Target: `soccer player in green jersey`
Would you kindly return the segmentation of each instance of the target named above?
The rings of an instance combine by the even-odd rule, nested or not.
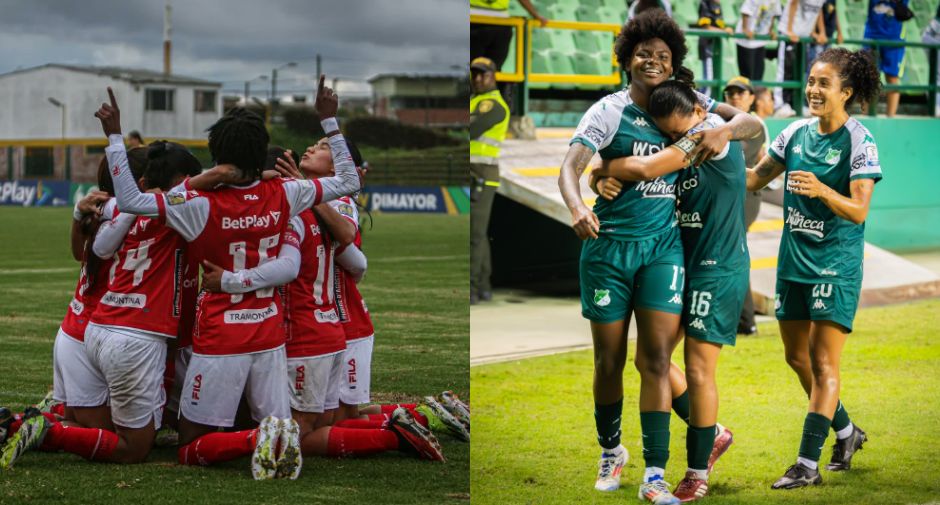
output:
[[[563,199],[571,212],[574,231],[585,241],[580,262],[582,314],[590,320],[595,352],[594,395],[598,442],[603,448],[595,489],[613,492],[620,486],[620,472],[628,457],[619,440],[623,397],[623,370],[626,362],[627,334],[631,312],[636,313],[638,329],[636,367],[641,377],[639,408],[646,468],[639,497],[659,505],[678,503],[663,478],[669,447],[669,418],[674,396],[670,383],[670,357],[675,346],[681,312],[685,267],[675,215],[675,195],[676,173],[630,184],[615,201],[598,200],[592,212],[581,199],[579,177],[597,151],[605,159],[656,153],[664,148],[668,139],[657,129],[647,111],[651,89],[679,73],[691,76],[691,72],[681,66],[687,51],[684,34],[675,21],[656,9],[640,14],[625,25],[614,46],[618,61],[628,75],[629,87],[605,97],[593,105],[581,120],[562,165],[559,184]],[[731,122],[704,132],[692,155],[706,159],[720,153],[731,139],[748,138],[758,133],[761,125],[747,114],[697,94],[704,110],[713,110]]]
[[[681,171],[677,183],[679,221],[687,282],[681,323],[686,335],[684,351],[691,409],[687,434],[687,473],[672,494],[684,502],[704,497],[708,489],[708,474],[716,457],[713,446],[719,427],[717,423],[718,397],[715,375],[719,353],[723,345],[735,345],[738,318],[748,290],[749,257],[747,249],[744,207],[745,195],[745,162],[740,143],[728,143],[723,152],[698,167]],[[651,92],[649,111],[659,129],[676,142],[654,155],[626,157],[604,161],[602,170],[596,170],[592,176],[608,176],[627,181],[647,180],[680,170],[688,165],[688,156],[702,131],[724,125],[720,117],[706,112],[697,101],[691,83],[666,81]],[[607,190],[601,196],[608,199],[616,197],[615,191]]]
[[[830,425],[837,438],[827,470],[836,471],[849,469],[853,455],[867,439],[866,434],[851,422],[839,399],[840,385],[839,364],[843,346],[851,330],[861,288],[865,221],[875,183],[882,178],[877,148],[870,132],[846,112],[854,102],[871,103],[879,96],[880,81],[877,68],[867,53],[835,48],[821,53],[813,64],[805,90],[812,117],[791,123],[772,144],[767,154],[753,170],[748,171],[748,190],[758,190],[783,171],[788,175],[784,200],[785,224],[779,250],[775,307],[785,348],[786,360],[796,373],[810,400],[797,461],[773,485],[773,489],[787,489],[819,484],[821,480],[817,465]]]

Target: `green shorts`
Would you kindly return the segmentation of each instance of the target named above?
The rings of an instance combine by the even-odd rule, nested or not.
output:
[[[737,328],[741,312],[749,287],[749,271],[745,270],[739,273],[717,277],[705,277],[689,278],[685,294],[685,301],[682,317],[682,322],[686,335],[706,342],[724,345],[735,345]]]
[[[808,284],[778,279],[776,285],[775,312],[778,320],[811,320],[815,321],[824,320],[834,322],[842,326],[850,333],[858,304],[861,287],[861,282],[844,285],[828,283],[814,284]]]
[[[625,319],[632,309],[639,308],[682,314],[682,293],[685,275],[683,250],[677,229],[673,228],[658,236],[640,241],[625,241],[615,240],[602,235],[598,239],[586,240],[583,245],[579,264],[582,313],[583,317],[597,323],[607,323]]]

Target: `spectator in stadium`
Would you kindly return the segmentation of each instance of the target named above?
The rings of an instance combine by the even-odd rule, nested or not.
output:
[[[854,102],[869,102],[878,98],[881,85],[877,69],[868,52],[833,48],[822,52],[812,67],[805,89],[812,118],[794,121],[781,132],[757,166],[747,174],[748,190],[758,190],[783,173],[788,180],[784,201],[787,213],[778,256],[775,312],[780,328],[787,364],[793,369],[809,399],[797,461],[771,486],[775,489],[790,489],[822,483],[818,463],[830,427],[837,433],[828,471],[849,471],[853,456],[867,439],[866,433],[852,423],[840,399],[840,357],[852,328],[861,289],[865,224],[875,183],[883,178],[876,143],[868,129],[848,114]]]
[[[865,26],[864,39],[904,41],[905,35],[902,22],[910,18],[911,13],[908,7],[909,0],[869,0],[868,15]],[[903,73],[904,47],[887,47],[881,46],[877,48],[879,70],[884,73],[887,84],[898,84]],[[886,91],[886,115],[891,118],[896,115],[901,93],[897,91]],[[868,50],[875,51],[875,48],[867,47]]]
[[[727,26],[723,20],[720,0],[699,0],[699,18],[697,23],[698,27],[711,31],[722,31],[729,34],[733,33],[733,29]],[[714,78],[714,72],[713,67],[715,63],[713,59],[714,45],[721,43],[721,39],[702,37],[698,37],[698,48],[699,58],[703,66],[703,79],[710,80]],[[710,95],[710,87],[704,87],[698,90],[705,95]]]
[[[805,47],[799,42],[801,38],[810,37],[818,44],[826,44],[828,40],[825,33],[825,27],[823,23],[822,10],[825,0],[789,0],[778,29],[780,41],[777,57],[778,67],[776,81],[793,80],[799,79],[795,72],[797,50],[805,51]],[[779,87],[774,90],[774,99],[778,108],[775,115],[782,117],[790,117],[803,112],[792,109],[794,91],[790,89],[785,90]]]
[[[128,150],[139,147],[145,146],[145,143],[140,133],[136,130],[132,130],[132,131],[128,133],[126,140]]]
[[[742,111],[752,111],[755,101],[755,91],[747,77],[739,76],[729,80],[724,90],[724,98],[726,103]],[[767,128],[762,118],[755,113],[750,112],[761,121],[762,129],[758,136],[740,141],[747,167],[754,167],[760,160],[766,149],[768,138]],[[755,334],[757,330],[754,317],[754,305],[749,283],[737,329],[737,333],[747,335]],[[745,202],[745,229],[749,228],[756,219],[759,213],[762,199],[760,191],[747,191]]]
[[[830,47],[834,33],[836,36],[836,42],[841,45],[844,40],[843,34],[836,9],[836,0],[827,0],[822,9],[823,24],[824,24],[827,43],[823,44],[815,43],[808,47],[806,76],[808,76],[812,63],[819,54]]]
[[[940,44],[940,3],[938,3],[937,9],[935,16],[924,30],[921,42],[933,44]],[[935,94],[935,106],[934,117],[940,117],[940,91]],[[940,82],[940,53],[938,53],[936,65],[937,77],[937,81]],[[925,48],[927,54],[928,62],[931,57],[931,52],[930,48]]]
[[[764,75],[765,47],[768,43],[763,40],[753,40],[755,35],[766,35],[776,39],[775,23],[781,14],[780,0],[744,0],[740,10],[740,17],[735,29],[736,33],[745,35],[748,39],[736,39],[737,60],[740,74],[750,80],[762,80]]]
[[[772,116],[774,111],[774,99],[773,95],[767,87],[756,87],[754,93],[755,97],[754,106],[754,113],[762,120]]]
[[[671,18],[672,16],[672,10],[670,0],[636,0],[632,2],[627,2],[629,6],[628,9],[627,21],[631,20],[638,14],[646,10],[658,8],[664,10],[667,15]]]
[[[492,297],[492,288],[490,283],[491,263],[489,243],[487,232],[493,200],[500,184],[498,162],[501,145],[505,137],[509,119],[509,108],[496,86],[495,73],[497,68],[492,60],[480,56],[471,62],[472,85],[474,94],[471,98],[470,107],[471,116],[469,125],[471,174],[472,181],[471,196],[471,248],[470,303],[475,304],[482,300],[489,301]]]

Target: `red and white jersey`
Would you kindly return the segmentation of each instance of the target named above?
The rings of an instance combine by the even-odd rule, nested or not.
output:
[[[129,328],[157,334],[169,338],[176,338],[182,312],[183,273],[186,266],[186,244],[180,235],[165,225],[160,219],[148,217],[137,217],[127,234],[121,247],[115,254],[109,272],[108,287],[91,318],[91,322],[105,326]]]
[[[285,235],[285,242],[295,244],[302,254],[298,277],[286,286],[285,295],[287,338],[287,357],[292,358],[320,356],[343,351],[346,347],[345,332],[340,322],[334,302],[334,245],[326,230],[322,229],[313,211],[308,209],[291,219],[289,228]]]
[[[160,210],[176,228],[186,230],[190,233],[189,251],[195,261],[207,260],[229,271],[237,271],[256,267],[277,257],[290,215],[290,206],[283,179],[255,182],[246,187],[226,186],[213,191],[203,192],[191,190],[166,194],[166,206]],[[198,354],[213,355],[245,354],[273,349],[284,344],[283,309],[280,297],[273,287],[237,294],[201,292],[197,304],[196,328],[193,334],[193,351]]]
[[[180,308],[181,312],[177,337],[177,347],[180,348],[192,345],[192,335],[195,329],[196,311],[199,282],[199,262],[195,260],[192,254],[187,251],[185,264],[182,273],[182,287]]]
[[[108,290],[108,276],[114,259],[96,259],[98,264],[93,281],[88,277],[87,266],[87,261],[82,264],[79,280],[73,297],[61,326],[63,332],[74,339],[80,341],[84,341],[84,334],[88,323],[98,304],[100,299]]]
[[[367,306],[358,289],[355,280],[342,267],[338,266],[335,270],[335,301],[344,330],[347,342],[374,335],[374,327]],[[342,215],[356,225],[357,231],[353,243],[361,249],[362,238],[359,228],[359,220],[358,210],[351,197],[346,196],[328,203]]]

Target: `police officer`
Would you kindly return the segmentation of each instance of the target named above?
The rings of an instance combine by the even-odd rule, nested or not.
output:
[[[470,304],[477,304],[480,300],[489,301],[492,296],[490,281],[491,265],[490,251],[487,232],[492,204],[499,185],[498,160],[502,143],[505,138],[510,116],[508,107],[496,86],[495,73],[497,68],[491,59],[479,57],[471,61],[471,72],[473,93],[470,103],[470,169],[472,181],[471,200],[471,239]]]

